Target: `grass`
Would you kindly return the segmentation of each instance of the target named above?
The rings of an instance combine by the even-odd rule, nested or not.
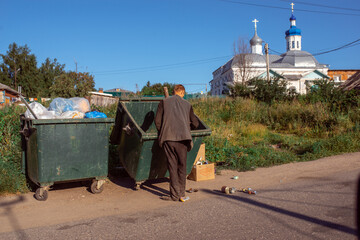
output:
[[[192,101],[195,113],[210,126],[213,135],[203,140],[206,144],[206,156],[208,160],[215,162],[223,168],[228,168],[243,171],[251,170],[257,167],[265,167],[297,161],[307,161],[338,154],[349,152],[355,152],[360,150],[360,136],[358,109],[351,109],[345,113],[336,113],[329,111],[327,106],[322,103],[307,104],[296,101],[276,103],[270,106],[253,100],[240,98],[232,99],[209,98]]]

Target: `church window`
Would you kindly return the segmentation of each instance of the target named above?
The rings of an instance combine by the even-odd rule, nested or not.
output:
[[[288,43],[288,50],[290,50],[291,42],[290,40]]]
[[[292,41],[292,48],[295,48],[295,41]]]
[[[297,48],[299,48],[299,41],[297,41]]]

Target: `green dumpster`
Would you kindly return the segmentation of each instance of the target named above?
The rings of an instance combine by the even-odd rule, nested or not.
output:
[[[106,118],[82,119],[28,119],[20,115],[22,139],[23,159],[23,168],[30,180],[39,186],[35,193],[36,200],[46,200],[48,195],[48,189],[56,182],[62,182],[89,179],[94,179],[90,188],[93,193],[100,193],[103,189],[103,185],[108,174],[108,155],[109,135],[110,127],[114,124],[114,119]]]
[[[158,140],[158,133],[154,121],[155,116],[159,102],[163,98],[148,98],[146,99],[120,100],[118,106],[115,124],[110,139],[112,144],[119,145],[119,157],[121,163],[131,178],[135,179],[136,189],[140,188],[140,184],[146,180],[153,179],[163,178],[168,176],[167,165],[167,160],[164,151],[159,147]],[[191,170],[202,141],[203,137],[210,135],[211,131],[207,125],[199,119],[200,124],[197,129],[191,131],[194,145],[192,150],[188,153],[187,160],[187,175]]]

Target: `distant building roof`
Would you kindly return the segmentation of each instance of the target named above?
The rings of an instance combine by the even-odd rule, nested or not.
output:
[[[285,53],[281,55],[269,55],[269,62],[270,68],[298,68],[296,67],[303,68],[326,68],[328,65],[321,64],[317,61],[313,55],[305,51],[293,50]],[[266,56],[258,54],[246,54],[245,60],[254,68],[258,67],[262,68],[266,67]],[[222,73],[226,72],[232,66],[239,64],[239,55],[238,54],[221,67],[219,67],[223,69]],[[214,73],[218,70],[217,69]]]
[[[360,71],[358,71],[354,74],[347,80],[340,86],[345,90],[360,89]]]
[[[6,90],[14,94],[19,95],[19,93],[15,90],[8,86],[4,84],[0,83],[0,89]]]
[[[114,95],[110,94],[109,94],[97,92],[90,91],[92,92],[87,92],[93,95],[107,96],[111,97]]]
[[[106,90],[103,92],[132,92],[121,88],[114,88],[112,89]]]

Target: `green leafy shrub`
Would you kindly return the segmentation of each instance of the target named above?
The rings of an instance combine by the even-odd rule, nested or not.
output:
[[[11,106],[0,109],[0,193],[9,192],[13,193],[18,192],[23,192],[27,190],[26,184],[26,180],[25,176],[21,172],[21,144],[20,146],[21,138],[19,133],[20,127],[19,115],[25,111],[24,107],[15,106]]]

